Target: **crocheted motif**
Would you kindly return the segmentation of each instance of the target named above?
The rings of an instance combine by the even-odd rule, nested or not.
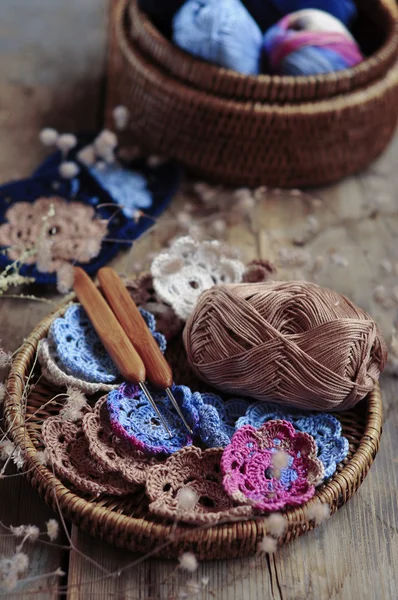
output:
[[[239,399],[234,399],[224,402],[219,396],[209,393],[193,393],[192,400],[197,409],[199,417],[198,425],[194,431],[194,434],[198,435],[203,443],[210,448],[222,448],[229,444],[235,429],[235,423],[239,417],[246,413],[249,402]]]
[[[83,419],[82,426],[88,445],[90,454],[106,471],[117,473],[126,481],[134,484],[141,485],[145,484],[148,469],[156,462],[153,458],[149,458],[142,452],[132,447],[130,443],[124,440],[119,438],[113,433],[109,418],[107,406],[107,397],[102,397],[95,405],[93,412],[86,414]]]
[[[331,477],[335,473],[337,465],[346,458],[349,450],[349,441],[344,437],[342,437],[342,428],[341,424],[336,417],[328,413],[305,413],[292,408],[287,410],[278,405],[270,403],[265,403],[260,401],[253,404],[247,410],[246,415],[238,419],[236,423],[236,430],[245,425],[250,425],[256,428],[260,427],[266,422],[270,420],[280,419],[291,422],[296,430],[307,433],[315,439],[317,447],[317,456],[324,466],[325,474],[325,478]]]
[[[133,218],[137,210],[150,208],[152,204],[152,196],[147,187],[148,183],[147,179],[140,173],[112,164],[100,170],[94,167],[89,169],[91,174],[103,188],[105,188],[115,201],[122,205],[122,211],[126,217]]]
[[[58,387],[71,387],[79,390],[88,395],[91,395],[101,391],[106,393],[118,387],[119,384],[111,385],[102,383],[91,383],[67,374],[64,370],[58,355],[53,345],[47,337],[39,341],[38,352],[38,360],[42,369],[42,375],[50,382],[54,384]]]
[[[61,366],[70,375],[88,382],[110,384],[116,382],[120,377],[117,369],[97,335],[81,305],[77,304],[68,308],[63,317],[54,320],[49,330],[49,338],[54,347]],[[162,352],[166,350],[166,341],[164,336],[155,331],[156,323],[154,316],[147,312],[139,309]]]
[[[279,510],[291,505],[301,505],[315,494],[315,485],[325,476],[322,464],[316,457],[317,448],[314,439],[308,434],[295,431],[293,425],[286,421],[267,421],[258,431],[249,425],[244,426],[235,433],[229,446],[224,450],[221,461],[224,488],[233,500],[239,503],[250,504],[257,509],[263,511]],[[278,451],[283,451],[289,455],[289,465],[278,472],[273,465],[273,454]]]
[[[124,384],[119,388],[109,393],[107,403],[112,428],[116,435],[129,441],[132,446],[148,454],[171,454],[184,447],[192,444],[192,439],[183,426],[179,417],[165,393],[151,392],[153,398],[160,412],[167,423],[171,436],[169,437],[153,408],[139,387],[131,384]],[[172,391],[189,425],[194,429],[198,420],[198,415],[192,402],[192,395],[188,387],[173,385]]]
[[[188,236],[177,239],[168,251],[160,253],[154,260],[151,266],[154,287],[159,297],[172,306],[176,314],[182,319],[186,320],[192,311],[200,294],[204,291],[218,284],[241,282],[245,266],[240,261],[227,257],[221,243],[215,240],[211,241],[199,242]]]
[[[19,259],[24,252],[35,248],[37,244],[48,245],[50,249],[52,258],[49,262],[48,272],[53,273],[64,261],[76,261],[80,263],[87,263],[100,253],[102,241],[107,231],[107,223],[97,218],[93,207],[77,202],[71,202],[59,197],[53,196],[49,198],[39,198],[33,202],[18,202],[10,206],[5,215],[6,222],[0,225],[0,246],[8,246],[8,257],[13,260]],[[31,264],[36,261],[36,255],[25,257],[24,263]],[[48,217],[44,228],[43,223],[44,217]],[[54,214],[49,216],[53,206]]]
[[[134,486],[126,482],[117,474],[108,472],[90,456],[88,443],[80,426],[74,423],[62,420],[58,417],[50,417],[44,421],[42,428],[42,435],[44,443],[50,454],[50,462],[58,476],[71,484],[79,491],[97,496],[103,494],[120,496],[129,494],[135,490]]]
[[[163,302],[158,296],[154,289],[152,275],[148,274],[144,274],[133,280],[127,280],[126,284],[131,295],[136,304],[154,315],[157,325],[157,330],[164,335],[167,341],[171,340],[182,330],[184,323],[177,316],[171,307]]]
[[[216,449],[211,449],[203,451],[196,447],[190,447],[183,449],[169,457],[165,463],[154,466],[149,470],[146,485],[146,492],[150,500],[149,510],[156,515],[170,519],[177,519],[182,522],[197,524],[215,523],[226,520],[236,520],[250,515],[252,511],[251,506],[235,506],[222,487],[221,483],[220,460],[223,451]],[[195,507],[189,510],[182,509],[179,505],[179,492],[186,487],[193,489],[198,496],[198,502]]]
[[[30,178],[6,184],[0,187],[0,224],[7,223],[6,214],[10,207],[20,202],[33,203],[39,198],[50,198],[55,194],[69,203],[74,202],[93,207],[99,220],[107,223],[106,243],[102,244],[101,250],[97,257],[81,265],[89,274],[94,275],[98,269],[105,265],[121,250],[125,250],[131,242],[153,225],[153,218],[158,216],[167,207],[179,184],[181,174],[180,170],[170,163],[154,168],[147,165],[145,159],[133,162],[133,168],[147,179],[149,190],[152,196],[152,205],[145,211],[146,215],[137,222],[124,216],[122,212],[107,191],[94,179],[85,165],[81,164],[78,176],[72,179],[64,179],[59,172],[60,163],[64,160],[61,152],[56,152],[45,160]],[[56,274],[38,271],[36,263],[22,265],[19,271],[22,276],[35,279],[37,284],[56,284]],[[94,140],[93,136],[79,136],[79,145],[68,154],[67,160],[75,160],[80,149]],[[8,255],[0,253],[0,269],[10,265],[12,260]]]

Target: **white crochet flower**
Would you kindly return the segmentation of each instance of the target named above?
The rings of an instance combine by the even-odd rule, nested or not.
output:
[[[230,283],[236,283],[241,282],[245,266],[241,261],[231,258],[221,243],[215,240],[202,242],[196,241],[188,236],[177,239],[170,248],[157,256],[151,266],[154,289],[161,299],[172,306],[175,312],[181,319],[186,320],[191,313],[201,293],[217,284]]]

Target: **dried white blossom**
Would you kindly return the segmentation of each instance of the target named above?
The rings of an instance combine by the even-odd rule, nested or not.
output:
[[[0,588],[6,591],[12,591],[16,586],[18,582],[18,575],[19,575],[25,572],[29,565],[29,557],[24,553],[20,552],[16,552],[12,557],[0,559]]]
[[[380,284],[375,287],[373,291],[373,296],[376,302],[383,304],[386,300],[387,295],[386,294],[386,290],[385,286]]]
[[[288,453],[282,450],[273,453],[271,460],[272,466],[276,469],[282,469],[288,467],[290,459],[290,457]]]
[[[277,540],[273,538],[268,536],[264,536],[262,540],[258,543],[258,545],[257,549],[258,553],[263,554],[261,553],[271,554],[276,552],[278,544]]]
[[[56,273],[57,275],[57,290],[62,294],[66,294],[72,289],[74,281],[74,271],[73,266],[69,263],[66,262],[59,266]]]
[[[52,253],[52,248],[53,244],[52,240],[46,239],[42,239],[38,241],[37,249],[37,253],[36,266],[39,272],[45,273],[49,272],[52,266],[52,262],[53,258]]]
[[[319,222],[316,216],[311,214],[307,217],[307,227],[308,231],[310,234],[314,234],[318,231],[319,227]]]
[[[218,234],[222,234],[225,232],[226,228],[226,222],[222,219],[216,219],[212,224],[212,228],[215,233]]]
[[[267,519],[266,517],[265,523],[266,529],[269,534],[276,537],[279,537],[285,533],[287,526],[287,521],[283,515],[279,513],[272,513]]]
[[[150,155],[147,160],[147,164],[149,167],[156,168],[166,163],[168,159],[162,156],[154,155]]]
[[[339,267],[345,268],[349,266],[349,261],[345,257],[338,253],[334,252],[331,256],[331,260],[333,264]]]
[[[197,570],[198,566],[198,562],[195,555],[193,553],[189,552],[184,552],[179,558],[179,564],[180,568],[186,571],[190,572],[194,572]]]
[[[75,162],[71,161],[65,161],[60,164],[59,168],[59,172],[61,176],[65,179],[72,179],[77,176],[79,172],[79,168],[77,164]]]
[[[58,139],[59,135],[57,131],[55,129],[51,128],[44,128],[40,131],[39,135],[39,139],[42,144],[46,146],[51,146],[55,145]]]
[[[94,165],[96,160],[96,156],[94,148],[92,145],[88,145],[84,147],[77,153],[77,159],[81,162],[87,166],[90,166]]]
[[[386,259],[385,259],[380,262],[380,268],[386,273],[391,274],[393,270],[393,266],[390,260]]]
[[[0,404],[2,404],[5,398],[6,392],[6,388],[4,384],[2,383],[0,383]]]
[[[106,163],[110,163],[114,162],[114,151],[116,147],[118,142],[116,134],[110,131],[105,129],[98,135],[94,142],[94,147],[96,155],[102,158]]]
[[[126,107],[122,105],[118,105],[113,109],[112,113],[116,129],[120,131],[124,130],[126,128],[129,118],[129,111]]]
[[[25,541],[35,542],[38,538],[40,534],[40,531],[38,527],[34,525],[21,525],[19,526],[10,526],[10,529],[14,536],[18,538],[24,538],[24,542]]]
[[[203,586],[206,587],[209,585],[210,580],[209,576],[206,576],[202,577],[201,581]]]
[[[67,389],[68,402],[76,408],[80,410],[88,407],[87,399],[82,391],[78,389],[68,386]]]
[[[318,525],[327,520],[330,516],[330,508],[329,504],[320,502],[316,502],[305,508],[306,515],[309,520],[314,520],[315,524]]]
[[[0,368],[5,368],[10,366],[12,362],[12,353],[4,351],[4,350],[0,348]]]
[[[39,463],[44,466],[48,464],[50,461],[50,453],[48,449],[47,448],[45,449],[36,453],[36,458]]]
[[[59,136],[56,143],[57,147],[65,154],[75,147],[77,143],[77,139],[75,135],[70,133],[60,134]]]
[[[178,503],[178,509],[186,511],[193,510],[197,504],[199,499],[197,492],[193,489],[189,487],[184,487],[180,489],[177,497]]]
[[[48,536],[51,541],[55,541],[57,538],[59,534],[59,523],[54,519],[50,519],[50,520],[46,522],[47,532]]]

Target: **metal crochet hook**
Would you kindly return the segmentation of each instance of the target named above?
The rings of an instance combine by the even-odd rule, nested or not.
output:
[[[149,330],[142,316],[119,275],[112,269],[107,266],[99,270],[98,276],[102,291],[128,338],[135,348],[144,364],[148,381],[155,387],[164,389],[173,406],[187,430],[193,433],[170,389],[173,383],[172,370],[160,350],[156,341]]]
[[[171,433],[165,420],[145,385],[146,375],[145,365],[113,312],[106,301],[90,278],[81,268],[74,267],[74,289],[79,300],[86,312],[93,326],[102,342],[122,376],[126,381],[138,384],[156,413],[160,421],[171,438]]]

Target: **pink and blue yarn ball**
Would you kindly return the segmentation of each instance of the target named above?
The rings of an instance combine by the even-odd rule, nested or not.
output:
[[[275,74],[299,76],[322,74],[337,71],[355,66],[363,60],[363,56],[357,43],[350,33],[340,21],[327,13],[317,10],[307,9],[288,15],[267,31],[263,40],[263,61],[266,66],[265,70]]]

